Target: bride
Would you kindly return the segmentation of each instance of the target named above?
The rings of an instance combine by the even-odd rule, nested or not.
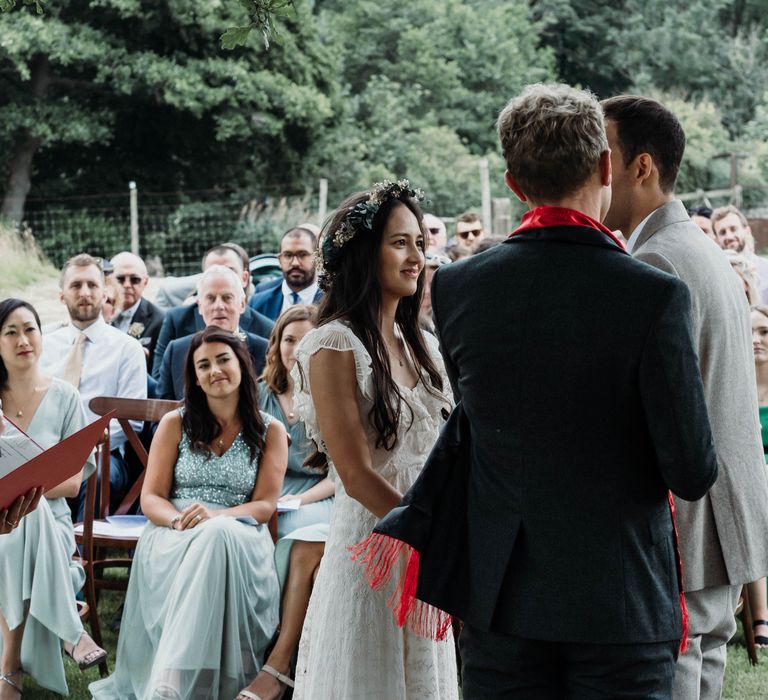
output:
[[[459,697],[452,639],[437,642],[398,627],[384,597],[370,589],[361,568],[351,560],[348,548],[368,536],[378,519],[400,503],[402,495],[417,478],[450,405],[447,381],[435,339],[419,330],[418,316],[424,277],[424,230],[416,193],[405,180],[377,184],[371,191],[355,194],[340,206],[324,229],[320,253],[321,281],[327,292],[319,313],[319,328],[309,332],[296,350],[295,405],[311,437],[329,461],[329,474],[336,484],[336,498],[325,552],[312,594],[300,644],[294,697],[349,699],[368,697],[414,699]]]

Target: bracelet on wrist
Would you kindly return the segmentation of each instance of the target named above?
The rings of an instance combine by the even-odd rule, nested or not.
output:
[[[176,524],[181,520],[182,516],[178,514],[172,518],[170,522],[168,527],[173,530],[177,529],[175,528]]]

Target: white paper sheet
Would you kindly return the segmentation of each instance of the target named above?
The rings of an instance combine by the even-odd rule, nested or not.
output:
[[[142,515],[127,515],[125,516],[108,516],[106,520],[95,520],[93,524],[93,535],[98,536],[125,537],[139,537],[142,533],[148,521],[146,517]],[[82,524],[75,527],[76,534],[82,534],[83,529]]]
[[[301,506],[301,499],[296,499],[284,500],[277,503],[277,512],[280,513],[290,512],[298,510]]]

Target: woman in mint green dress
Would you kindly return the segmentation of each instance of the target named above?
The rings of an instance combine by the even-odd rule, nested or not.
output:
[[[289,374],[295,363],[294,350],[305,334],[316,326],[316,307],[297,304],[290,307],[277,319],[270,338],[262,380],[259,385],[261,409],[283,421],[291,438],[287,469],[279,501],[301,501],[300,509],[281,513],[278,517],[279,540],[276,546],[275,560],[283,591],[280,634],[262,670],[238,699],[255,697],[261,700],[273,700],[283,693],[286,685],[291,685],[290,666],[298,644],[315,575],[321,561],[330,526],[331,509],[335,489],[325,470],[305,466],[305,462],[316,449],[307,437],[304,426],[293,411],[293,380]]]
[[[72,559],[75,548],[72,520],[66,498],[78,494],[83,475],[83,470],[45,494],[38,509],[23,519],[18,528],[0,539],[0,649],[0,700],[20,698],[23,685],[21,669],[35,679],[38,685],[61,694],[68,694],[61,647],[84,669],[99,663],[106,656],[85,631],[77,613],[75,594],[83,585],[85,577],[82,567]],[[39,317],[32,306],[18,299],[7,299],[0,303],[0,397],[6,417],[4,435],[11,435],[17,431],[14,424],[44,448],[50,448],[86,425],[79,394],[72,385],[42,374],[39,369],[42,340]],[[92,459],[87,465],[89,470],[96,469]]]
[[[184,407],[163,417],[153,440],[141,500],[142,510],[150,520],[137,545],[122,620],[115,672],[107,679],[91,684],[90,689],[95,699],[136,700],[205,698],[231,700],[245,681],[260,669],[263,653],[278,624],[279,585],[273,562],[274,547],[266,524],[275,509],[287,462],[287,440],[283,425],[258,410],[258,392],[247,347],[234,334],[212,326],[194,335],[185,364],[185,394]]]

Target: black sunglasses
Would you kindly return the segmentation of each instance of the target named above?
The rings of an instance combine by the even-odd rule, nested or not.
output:
[[[135,276],[133,275],[129,276],[125,275],[116,275],[115,278],[119,284],[124,284],[127,278],[132,285],[137,285],[141,282],[143,278],[139,276]]]
[[[479,229],[465,230],[457,233],[458,238],[467,239],[471,233],[475,238],[484,230],[481,228],[477,228]]]

